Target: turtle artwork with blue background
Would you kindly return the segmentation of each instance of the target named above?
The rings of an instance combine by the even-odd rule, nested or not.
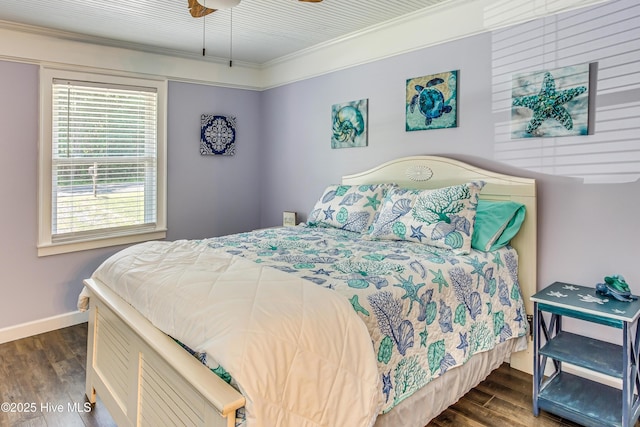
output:
[[[408,79],[406,83],[406,131],[457,127],[457,71],[451,71],[432,75]]]

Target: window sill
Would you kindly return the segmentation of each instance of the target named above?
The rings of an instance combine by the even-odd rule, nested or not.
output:
[[[151,232],[145,233],[128,235],[83,241],[68,242],[62,243],[44,244],[38,245],[38,257],[74,252],[120,245],[125,245],[147,241],[164,239],[166,236],[166,229],[162,230],[155,230]]]

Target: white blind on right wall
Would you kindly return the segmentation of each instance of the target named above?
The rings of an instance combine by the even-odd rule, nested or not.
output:
[[[540,19],[492,32],[492,106],[495,129],[495,159],[504,163],[541,173],[582,178],[585,183],[619,183],[635,181],[640,178],[640,3],[636,0],[617,0]],[[510,125],[511,113],[511,89],[512,75],[597,62],[597,86],[589,88],[596,95],[594,135],[541,138],[511,139]],[[492,10],[492,19],[499,19],[499,11]]]

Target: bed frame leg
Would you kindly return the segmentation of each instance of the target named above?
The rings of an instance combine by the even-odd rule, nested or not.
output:
[[[91,302],[88,321],[87,342],[86,376],[85,381],[85,396],[87,401],[91,403],[92,407],[96,402],[96,391],[93,385],[93,372],[94,360],[96,349],[95,349],[97,308],[95,304]]]
[[[92,407],[92,409],[95,405],[96,401],[96,392],[94,388],[90,386],[90,390],[85,394],[85,397],[86,401],[90,403]]]

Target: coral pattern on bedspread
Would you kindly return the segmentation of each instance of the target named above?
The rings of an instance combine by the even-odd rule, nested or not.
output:
[[[388,411],[423,386],[452,368],[463,364],[474,354],[492,349],[498,343],[527,334],[526,317],[517,277],[517,252],[509,246],[493,252],[472,251],[467,255],[456,255],[449,250],[406,241],[374,241],[362,239],[360,234],[336,229],[299,226],[263,230],[203,240],[199,242],[217,250],[247,258],[299,276],[320,286],[333,289],[347,298],[370,332],[377,357],[384,413]]]

